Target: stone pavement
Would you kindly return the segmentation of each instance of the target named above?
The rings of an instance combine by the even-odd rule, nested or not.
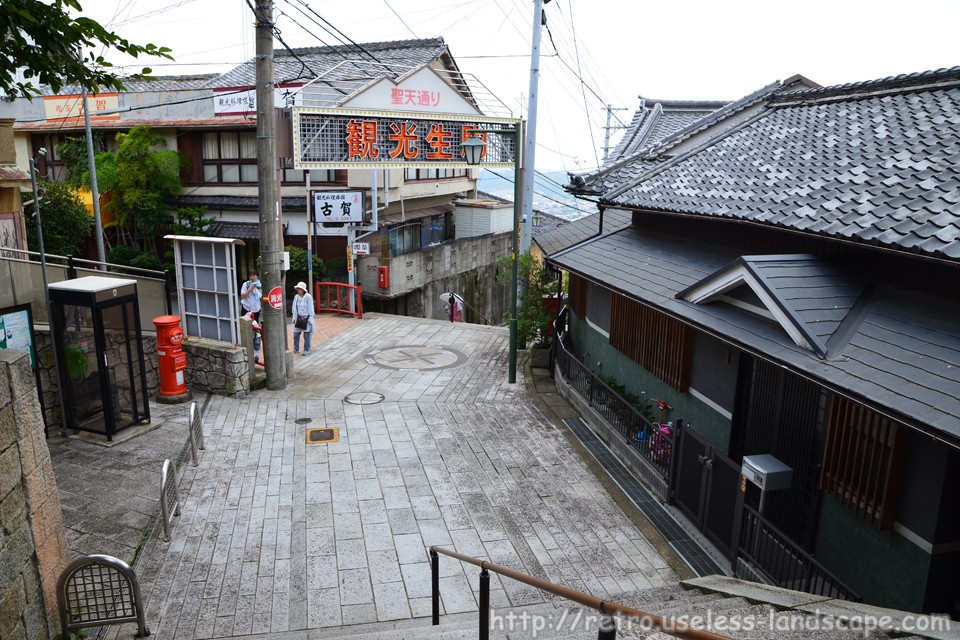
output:
[[[403,620],[429,615],[430,577],[427,547],[439,544],[603,597],[677,582],[678,578],[531,397],[524,384],[506,384],[507,334],[504,329],[372,314],[296,361],[297,379],[283,392],[259,391],[244,399],[209,398],[205,414],[207,448],[197,468],[187,463],[180,468],[183,511],[167,544],[155,530],[137,567],[147,605],[147,619],[155,637],[183,639],[233,637],[365,623]],[[476,611],[476,571],[448,558],[441,560],[441,589],[445,614]],[[491,575],[493,607],[538,605],[545,597],[531,588]],[[306,428],[338,427],[339,442],[307,444]],[[127,637],[129,629],[115,626],[107,637]]]

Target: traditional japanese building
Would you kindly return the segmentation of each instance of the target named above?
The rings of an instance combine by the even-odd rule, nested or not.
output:
[[[114,148],[116,134],[138,125],[149,125],[163,135],[168,146],[185,156],[181,193],[170,203],[171,207],[204,207],[215,222],[208,234],[242,239],[248,244],[240,250],[240,265],[253,266],[257,260],[259,234],[257,185],[255,63],[253,59],[225,73],[128,81],[125,92],[90,95],[91,126],[105,149]],[[276,107],[334,107],[367,110],[468,115],[509,115],[501,103],[475,78],[461,72],[442,38],[343,46],[306,48],[275,51]],[[377,195],[380,223],[376,238],[365,239],[384,260],[454,240],[454,202],[475,192],[479,170],[400,168],[379,171]],[[49,154],[37,162],[41,175],[56,180],[64,178],[65,165],[57,146],[67,137],[83,136],[82,106],[77,89],[67,87],[58,95],[46,94],[31,101],[21,98],[0,104],[0,117],[16,118],[14,128],[20,168],[44,146]],[[281,207],[285,244],[307,247],[306,195],[307,171],[294,168],[289,112],[278,119]],[[373,179],[370,170],[314,170],[309,171],[310,188],[334,192],[359,191],[365,194],[364,207],[370,211]],[[322,217],[311,234],[313,251],[333,267],[346,268],[347,229],[337,223],[322,225]],[[451,153],[449,132],[421,132],[420,144],[426,151],[432,141],[442,153]],[[371,290],[380,298],[392,299],[416,293],[404,288]],[[432,304],[393,305],[396,310],[417,309],[429,316],[435,311]],[[415,148],[411,143],[404,143],[401,154]],[[379,265],[370,263],[375,278]],[[483,264],[491,260],[485,248]]]
[[[822,89],[797,77],[731,103],[656,143],[624,155],[593,174],[571,177],[570,191],[599,199],[599,211],[578,235],[569,224],[538,239],[549,263],[570,273],[570,303],[557,353],[557,384],[581,409],[595,431],[661,498],[676,505],[743,577],[915,611],[958,613],[960,555],[960,277],[960,75],[957,68]],[[793,471],[787,487],[762,491],[763,475],[741,467],[749,457],[771,455]],[[645,412],[654,398],[665,408]]]

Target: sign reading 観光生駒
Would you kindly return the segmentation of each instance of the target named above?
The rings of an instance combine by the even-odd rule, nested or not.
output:
[[[363,192],[359,191],[340,192],[326,191],[313,191],[314,218],[317,222],[326,223],[333,222],[356,223],[362,223],[364,215],[363,198]]]
[[[294,164],[297,169],[429,167],[467,167],[461,144],[471,137],[479,137],[487,143],[481,159],[481,166],[498,167],[513,167],[515,146],[512,132],[520,123],[512,119],[457,115],[297,107],[293,108]]]

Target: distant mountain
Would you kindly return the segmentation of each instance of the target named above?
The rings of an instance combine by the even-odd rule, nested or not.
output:
[[[536,174],[534,193],[534,209],[562,218],[576,219],[597,211],[592,203],[578,200],[561,188],[570,180],[564,171],[543,171]],[[508,169],[498,169],[495,174],[492,170],[482,170],[478,186],[481,191],[512,201],[514,194],[513,171]]]

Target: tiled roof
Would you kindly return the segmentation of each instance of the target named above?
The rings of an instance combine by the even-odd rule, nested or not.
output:
[[[755,92],[735,101],[708,112],[700,118],[688,122],[681,128],[662,138],[645,135],[643,147],[632,144],[622,157],[614,157],[613,161],[591,173],[570,176],[571,182],[567,187],[572,193],[579,194],[599,195],[633,181],[669,159],[671,149],[690,138],[735,116],[756,105],[781,88],[781,83],[772,83]]]
[[[204,206],[214,208],[241,209],[258,209],[259,197],[233,196],[220,196],[216,195],[206,196],[199,196],[184,195],[171,198],[173,206],[194,207]],[[287,196],[282,198],[282,209],[289,210],[306,211],[306,197]]]
[[[392,75],[432,62],[440,57],[448,48],[442,38],[365,43],[358,44],[363,49],[350,45],[345,46],[294,48],[291,52],[279,47],[274,51],[274,70],[277,83],[309,80],[322,73],[327,81],[338,82],[362,77],[364,84],[370,80],[372,73]],[[255,82],[255,59],[251,59],[221,74],[158,76],[151,80],[123,79],[127,92],[174,91],[254,86]],[[80,94],[80,86],[62,86],[59,95]],[[47,85],[40,88],[44,95],[54,95]],[[377,62],[383,65],[378,71]],[[362,64],[352,64],[353,60]]]
[[[177,127],[185,128],[244,127],[256,127],[254,118],[234,117],[217,117],[215,118],[180,119],[159,119],[125,120],[116,119],[92,120],[90,124],[92,129],[127,129],[141,125],[166,128]],[[15,131],[43,131],[47,130],[64,131],[84,130],[84,123],[82,117],[69,120],[37,121],[18,122],[14,126]]]
[[[369,43],[360,44],[371,56],[354,46],[295,48],[292,53],[283,49],[276,49],[274,60],[275,77],[278,82],[292,82],[296,80],[308,80],[322,73],[324,79],[331,82],[338,82],[362,77],[364,82],[368,81],[378,62],[384,65],[381,72],[392,76],[400,69],[406,70],[432,62],[440,57],[447,49],[442,38]],[[251,59],[210,81],[208,87],[233,87],[252,86],[255,81],[255,59]],[[363,63],[358,65],[354,61]]]
[[[11,182],[30,181],[30,175],[26,172],[14,166],[0,166],[0,181],[7,182]]]
[[[727,104],[725,101],[687,101],[646,99],[641,97],[641,102],[620,142],[610,154],[606,165],[611,164],[623,156],[629,155],[658,142],[706,116]]]
[[[960,259],[960,67],[843,86],[795,91],[772,97],[760,115],[712,139],[709,144],[665,163],[633,181],[624,176],[619,188],[604,194],[602,201],[616,206],[669,211],[747,221],[834,238],[911,251],[930,256]]]
[[[859,396],[875,406],[892,410],[905,422],[925,431],[938,431],[949,435],[953,442],[960,443],[960,306],[954,301],[935,300],[890,287],[878,287],[863,316],[856,318],[850,337],[837,356],[822,359],[813,352],[794,343],[777,323],[724,304],[694,304],[677,298],[677,293],[703,280],[738,256],[729,249],[702,244],[679,236],[654,233],[633,226],[590,240],[550,259],[556,265],[651,305],[755,353],[762,354],[830,387]]]
[[[533,240],[541,249],[545,255],[550,256],[596,236],[600,233],[600,213],[594,213],[543,232],[533,233]],[[630,225],[632,221],[632,213],[616,209],[608,209],[603,212],[603,233],[611,233]]]

